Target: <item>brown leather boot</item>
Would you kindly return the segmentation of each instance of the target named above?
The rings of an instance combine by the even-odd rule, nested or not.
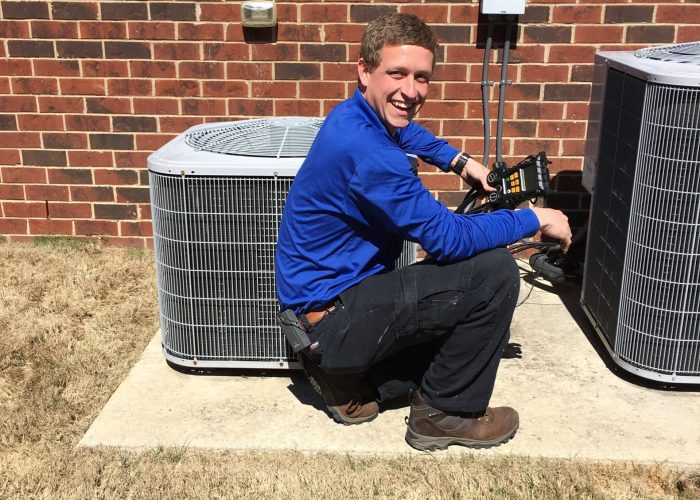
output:
[[[353,374],[335,375],[324,371],[305,353],[300,353],[300,357],[305,372],[313,388],[323,399],[334,420],[345,425],[359,424],[370,421],[376,418],[378,414],[378,406],[375,393],[372,389],[364,374]]]
[[[422,397],[419,390],[414,390],[410,396],[411,406],[405,440],[413,447],[420,450],[444,450],[450,445],[455,444],[473,448],[487,448],[499,445],[511,439],[517,431],[519,424],[519,417],[517,411],[509,407],[487,408],[483,416],[476,418],[467,418],[462,416],[450,415],[427,404]]]

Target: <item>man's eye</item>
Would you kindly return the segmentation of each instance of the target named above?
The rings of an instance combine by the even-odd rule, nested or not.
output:
[[[415,80],[421,83],[429,83],[430,79],[429,77],[425,76],[417,76]]]
[[[398,79],[403,77],[404,76],[402,72],[398,71],[390,71],[389,74],[392,78],[394,78]]]

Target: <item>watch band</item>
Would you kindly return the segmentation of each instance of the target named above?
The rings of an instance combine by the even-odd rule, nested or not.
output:
[[[462,173],[468,161],[472,157],[466,153],[461,153],[454,165],[450,167],[453,172],[461,176]]]

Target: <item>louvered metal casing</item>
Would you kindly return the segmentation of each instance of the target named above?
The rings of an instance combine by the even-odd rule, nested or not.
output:
[[[287,195],[296,174],[322,123],[322,118],[273,118],[209,124],[193,127],[164,146],[149,157],[148,162],[163,352],[167,360],[179,366],[219,368],[297,368],[299,364],[276,323],[277,302],[274,277],[274,255],[279,224]],[[415,261],[415,245],[406,243],[400,266]]]
[[[593,157],[587,159],[586,166],[595,166],[592,200],[581,303],[615,362],[627,371],[648,379],[678,383],[700,383],[700,43],[626,52],[603,52],[596,55],[596,85],[600,90],[600,102],[594,102],[591,120],[600,126]]]

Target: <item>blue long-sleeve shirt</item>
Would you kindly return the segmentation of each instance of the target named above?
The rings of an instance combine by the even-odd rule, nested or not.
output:
[[[437,261],[459,261],[486,250],[506,245],[533,234],[539,229],[539,221],[532,210],[502,210],[487,214],[471,215],[454,214],[431,195],[414,172],[407,153],[447,171],[451,161],[460,151],[413,122],[392,136],[358,90],[352,97],[339,105],[328,115],[290,189],[281,222],[276,253],[276,285],[282,309],[291,308],[298,314],[327,304],[349,287],[390,267],[400,254],[404,240],[416,241]]]

